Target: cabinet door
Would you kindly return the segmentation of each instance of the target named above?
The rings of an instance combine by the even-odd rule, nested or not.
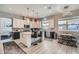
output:
[[[27,45],[27,39],[25,34],[22,34],[22,37],[21,42],[26,45]]]
[[[37,22],[37,28],[41,28],[41,21],[39,19]]]
[[[27,34],[26,37],[27,35],[26,39],[27,45],[29,48],[31,45],[31,35]]]
[[[13,19],[13,28],[17,28],[18,26],[18,19]]]
[[[36,28],[37,25],[36,24],[34,20],[34,18],[30,23],[31,28]]]
[[[20,28],[24,28],[24,20],[20,20],[19,22],[19,26]]]
[[[54,19],[49,19],[49,28],[54,28]]]
[[[13,36],[14,41],[16,39],[20,39],[20,32],[15,32],[14,31]]]
[[[24,28],[24,20],[18,19],[13,19],[13,28]]]

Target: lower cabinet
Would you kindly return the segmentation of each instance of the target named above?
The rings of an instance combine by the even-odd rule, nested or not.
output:
[[[21,39],[20,37],[21,43],[22,43],[28,47],[32,46],[31,45],[31,33],[29,32],[22,32],[21,35]]]
[[[45,37],[48,38],[54,39],[57,38],[57,34],[54,32],[45,32]]]
[[[12,36],[14,40],[19,39],[20,39],[20,32],[13,32]]]

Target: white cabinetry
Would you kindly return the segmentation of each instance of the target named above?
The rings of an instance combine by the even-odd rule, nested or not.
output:
[[[24,20],[24,24],[26,25],[30,25],[30,19],[25,17]]]
[[[31,45],[31,32],[23,32],[20,34],[21,36],[20,40],[21,42],[22,43],[28,47],[32,46]]]
[[[50,18],[49,20],[48,18],[49,28],[54,28],[54,19]]]
[[[24,28],[24,20],[19,19],[15,19],[14,17],[13,22],[13,28]]]

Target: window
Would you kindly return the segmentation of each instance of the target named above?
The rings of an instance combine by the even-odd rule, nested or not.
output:
[[[12,23],[12,20],[7,18],[0,18],[0,28],[2,31],[0,32],[8,32],[12,31],[12,25],[11,27]]]
[[[68,30],[73,31],[78,31],[79,29],[79,24],[69,24],[68,26]]]
[[[66,20],[61,20],[57,23],[60,25],[66,24]]]
[[[66,30],[66,20],[62,20],[58,21],[58,29],[61,30]]]
[[[68,30],[71,31],[78,31],[79,29],[79,19],[71,19],[73,20],[68,20]]]
[[[58,22],[58,26],[59,30],[63,30],[74,31],[79,31],[79,19],[77,18],[78,19],[74,19],[64,20],[59,20]]]
[[[44,18],[42,21],[42,28],[44,29],[48,29],[49,25],[47,18]]]

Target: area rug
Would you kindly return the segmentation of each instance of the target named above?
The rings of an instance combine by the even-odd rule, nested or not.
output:
[[[16,43],[12,41],[13,42],[9,42],[3,43],[4,50],[4,54],[25,54],[27,53],[23,51]]]

